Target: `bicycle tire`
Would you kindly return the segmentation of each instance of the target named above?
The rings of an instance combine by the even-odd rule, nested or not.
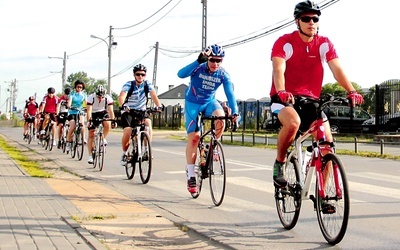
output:
[[[209,180],[211,196],[213,202],[215,206],[219,206],[222,204],[224,197],[226,185],[226,175],[225,160],[223,148],[221,142],[213,139],[213,145],[208,154]]]
[[[33,125],[34,124],[30,123],[28,125],[28,135],[27,133],[28,137],[28,144],[31,144],[32,139],[33,135]]]
[[[136,138],[132,138],[128,148],[126,158],[125,171],[128,179],[132,179],[134,176],[135,172],[135,168],[137,156],[137,150],[134,146],[134,140],[136,140]]]
[[[63,130],[61,144],[62,152],[65,153],[66,153],[66,144],[68,131],[68,127],[66,126],[65,126],[62,128]]]
[[[50,135],[49,128],[49,124],[45,129],[45,134],[43,135],[44,137],[43,142],[44,140],[44,146],[45,150],[48,150],[49,149]]]
[[[285,177],[289,185],[283,188],[275,186],[275,200],[278,216],[284,228],[289,230],[295,227],[297,223],[299,216],[302,203],[301,192],[300,179],[300,175],[298,165],[299,164],[296,158],[292,157],[287,163],[285,167]]]
[[[196,182],[197,188],[197,192],[195,193],[191,193],[191,195],[194,199],[198,198],[201,192],[202,186],[203,177],[202,179],[201,161],[200,154],[201,149],[200,148],[200,143],[199,146],[197,148],[197,156],[195,164],[195,170],[194,168]]]
[[[84,149],[84,142],[83,129],[80,125],[78,131],[77,135],[77,139],[76,143],[77,149],[76,147],[77,152],[78,160],[81,161],[83,157]]]
[[[99,147],[97,151],[97,157],[96,157],[98,160],[99,170],[102,171],[104,166],[104,162],[105,152],[104,138],[103,135],[100,135],[99,142]]]
[[[93,166],[93,168],[96,168],[98,164],[98,155],[97,150],[99,143],[99,137],[96,133],[95,137],[92,150]]]
[[[48,146],[48,150],[51,151],[52,151],[53,147],[54,139],[54,134],[52,132],[52,125],[50,125],[49,128],[49,135]]]
[[[139,166],[139,171],[141,180],[143,184],[146,184],[150,180],[152,168],[152,153],[150,139],[148,134],[142,131],[141,136],[141,142],[140,144],[141,148],[142,156],[138,162]],[[147,148],[146,145],[146,141],[147,143]]]
[[[75,131],[72,137],[71,146],[71,150],[70,152],[71,158],[75,158],[77,149],[76,142],[76,140]]]
[[[350,206],[350,202],[348,184],[343,164],[336,154],[328,153],[323,158],[323,175],[329,174],[328,176],[324,176],[324,188],[326,197],[321,197],[318,194],[318,179],[316,186],[316,209],[318,221],[322,234],[329,244],[334,245],[340,242],[343,238],[347,229]],[[334,206],[334,212],[323,211],[323,202]],[[336,184],[339,184],[341,195],[338,195],[336,191]]]

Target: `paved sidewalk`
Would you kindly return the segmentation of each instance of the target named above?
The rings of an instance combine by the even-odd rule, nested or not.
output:
[[[29,176],[7,153],[0,148],[0,249],[221,249],[222,247],[181,225],[174,224],[154,211],[98,183],[82,179],[77,176],[60,171],[51,178],[37,178]],[[22,145],[3,136],[10,145],[18,147],[30,159],[34,160],[41,157],[28,150]],[[51,164],[53,168],[60,168],[54,162],[49,161],[43,165]]]

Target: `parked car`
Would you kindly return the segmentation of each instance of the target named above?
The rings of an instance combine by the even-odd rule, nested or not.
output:
[[[399,132],[400,130],[400,112],[395,112],[397,113],[382,115],[384,116],[380,116],[379,120],[381,121],[382,125],[380,125],[377,129],[375,122],[376,118],[374,117],[363,122],[362,127],[363,134],[364,133],[385,132]]]
[[[327,107],[324,111],[328,117],[330,124],[332,133],[344,133],[351,132],[362,133],[362,126],[363,122],[373,117],[367,112],[357,107],[353,107],[353,112],[354,116],[351,119],[350,106],[340,106],[332,105]]]
[[[369,113],[356,107],[353,110],[354,116],[352,120],[350,113],[350,106],[340,106],[332,105],[327,107],[324,111],[328,117],[330,124],[332,133],[344,133],[351,132],[362,133],[362,123],[372,117]],[[280,125],[279,121],[276,116],[274,116],[265,120],[263,124],[263,128],[267,130],[274,130],[279,129]]]

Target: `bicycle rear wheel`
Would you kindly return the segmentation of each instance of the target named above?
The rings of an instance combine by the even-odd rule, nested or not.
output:
[[[127,151],[125,168],[127,177],[128,179],[132,179],[134,177],[135,171],[135,167],[137,160],[138,155],[137,154],[137,149],[135,145],[137,145],[136,138],[136,137],[132,139],[130,140],[132,140],[131,143],[130,143]]]
[[[322,234],[329,244],[334,245],[340,242],[343,238],[346,232],[350,207],[350,202],[347,178],[345,173],[344,166],[339,158],[334,154],[328,154],[323,157],[323,172],[325,197],[318,196],[318,182],[317,180],[316,191],[317,196],[316,203],[316,209],[318,221]]]
[[[100,135],[99,138],[98,148],[96,157],[98,160],[99,170],[102,171],[104,166],[104,162],[105,150],[104,140],[103,135]]]
[[[49,129],[49,134],[48,139],[49,137],[48,144],[48,150],[51,151],[52,151],[54,142],[54,134],[52,132],[52,126],[50,126]]]
[[[225,159],[223,150],[222,145],[219,141],[215,140],[213,141],[212,150],[211,148],[208,156],[209,170],[209,180],[211,196],[214,204],[217,206],[221,205],[224,198],[226,183],[226,176]]]
[[[78,134],[76,136],[76,144],[77,148],[76,149],[79,162],[80,161],[82,160],[84,151],[84,143],[83,128],[81,127],[79,127]]]
[[[151,176],[152,166],[152,154],[150,141],[149,136],[147,133],[143,132],[141,134],[141,143],[140,143],[142,155],[140,160],[138,161],[139,167],[140,177],[143,184],[149,183],[148,182]]]
[[[293,158],[286,164],[285,173],[285,177],[287,180],[287,186],[283,188],[279,187],[275,187],[275,199],[278,216],[284,228],[289,230],[293,228],[296,224],[298,220],[302,203],[300,181],[300,176],[298,170],[298,163],[297,159]]]

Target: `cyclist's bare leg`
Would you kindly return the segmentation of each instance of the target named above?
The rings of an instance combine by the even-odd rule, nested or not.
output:
[[[80,118],[80,122],[82,125],[82,132],[84,140],[85,140],[86,136],[85,138],[85,132],[86,128],[85,130],[85,124],[84,119],[85,119],[84,115],[81,115]]]
[[[278,118],[282,126],[279,132],[277,142],[277,155],[276,159],[280,162],[285,162],[287,150],[294,140],[295,137],[300,125],[300,118],[294,108],[290,107],[285,107],[280,110],[278,114]]]
[[[23,135],[26,135],[27,134],[28,126],[28,122],[26,121],[25,120],[24,127]]]
[[[63,124],[59,123],[57,126],[58,140],[59,141],[61,141],[62,137],[63,129]]]
[[[223,133],[225,126],[225,121],[223,120],[215,120],[214,124],[215,126],[216,134],[216,138],[219,139],[220,139]],[[222,110],[224,109],[217,109],[211,114],[214,116],[224,116],[225,114],[226,113]]]
[[[186,150],[186,158],[187,164],[195,164],[195,162],[197,155],[197,148],[199,141],[200,137],[200,133],[198,132],[193,132],[188,134]]]
[[[130,137],[132,133],[132,128],[128,126],[123,129],[123,135],[121,141],[122,148],[123,152],[126,152],[128,149],[130,141]]]
[[[103,132],[104,138],[106,138],[110,130],[111,126],[111,121],[104,121],[103,124]]]
[[[145,123],[148,129],[149,137],[150,141],[152,141],[152,124],[150,119],[146,118],[145,121]]]
[[[95,129],[90,129],[88,133],[89,133],[88,136],[88,144],[87,142],[88,154],[91,155],[92,153],[93,147],[93,143],[95,135]]]
[[[67,142],[71,142],[72,140],[72,135],[75,129],[75,120],[73,119],[72,118],[69,122],[70,129],[68,131],[67,138]]]

